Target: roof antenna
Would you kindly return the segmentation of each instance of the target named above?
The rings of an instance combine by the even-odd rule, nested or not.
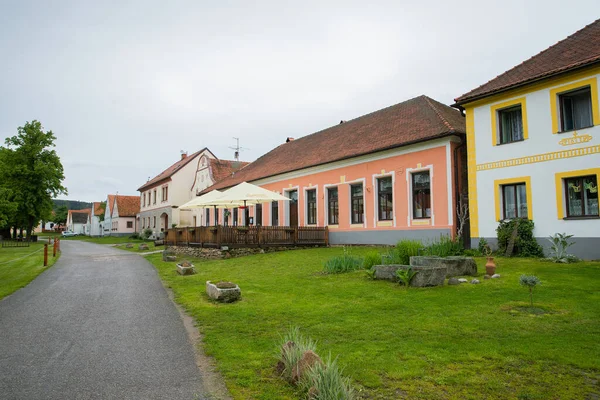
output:
[[[236,140],[236,145],[235,147],[231,147],[231,146],[228,148],[235,150],[234,153],[234,158],[236,162],[239,162],[239,157],[241,149],[242,150],[246,150],[246,148],[244,148],[240,147],[239,142],[239,138],[235,137],[232,138]]]

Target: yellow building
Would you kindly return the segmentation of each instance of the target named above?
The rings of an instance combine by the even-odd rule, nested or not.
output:
[[[600,73],[600,19],[486,83],[455,99],[455,106],[464,110],[466,114],[469,184],[470,227],[473,246],[477,246],[481,237],[493,245],[496,241],[496,231],[499,221],[516,218],[526,218],[535,221],[534,235],[543,246],[548,246],[547,236],[557,233],[573,234],[576,242],[568,251],[584,259],[600,259],[600,223],[598,203],[598,184],[600,180],[600,108],[598,100]]]

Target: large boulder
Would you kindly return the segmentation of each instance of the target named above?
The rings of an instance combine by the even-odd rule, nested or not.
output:
[[[373,267],[375,271],[374,278],[380,280],[389,280],[394,282],[398,280],[397,278],[396,271],[402,267],[409,267],[404,265],[377,265]]]
[[[473,258],[469,257],[452,256],[448,257],[426,256],[412,256],[409,263],[413,266],[425,266],[423,267],[432,266],[444,266],[447,270],[447,278],[451,277],[468,275],[473,276],[477,276],[477,266]]]

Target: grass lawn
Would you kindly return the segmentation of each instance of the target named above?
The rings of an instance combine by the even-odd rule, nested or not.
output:
[[[115,247],[120,249],[138,253],[143,253],[151,251],[162,250],[164,250],[164,246],[165,245],[156,247],[153,241],[147,241],[145,242],[148,246],[148,250],[139,250],[139,245],[144,242],[142,241],[131,241],[127,242],[133,244],[133,248],[126,248],[126,243],[116,245]]]
[[[339,356],[339,361],[364,399],[410,398],[431,399],[572,399],[600,393],[600,292],[598,288],[600,263],[595,262],[561,265],[529,259],[497,259],[499,279],[483,280],[485,259],[477,259],[482,284],[405,289],[391,282],[367,280],[364,270],[334,276],[321,274],[323,261],[344,251],[340,248],[322,248],[272,253],[218,261],[195,261],[197,276],[178,276],[174,263],[162,262],[160,254],[148,256],[167,286],[172,287],[176,299],[196,320],[203,335],[207,354],[214,357],[235,399],[292,399],[298,394],[274,372],[280,337],[291,325],[300,327],[302,333],[318,341],[317,352],[323,356]],[[229,280],[241,285],[243,300],[237,303],[224,305],[211,302],[205,294],[205,280]],[[547,311],[541,315],[518,311],[528,306],[528,291],[518,284],[520,274],[536,274],[543,283],[534,296],[535,307]],[[352,248],[353,255],[361,255],[373,249]]]
[[[37,243],[31,243],[31,247],[15,248],[0,248],[0,299],[1,299],[21,288],[24,287],[42,272],[55,263],[59,256],[58,253],[56,258],[52,257],[52,246],[50,245],[48,249],[48,267],[43,267],[43,251],[44,241]]]

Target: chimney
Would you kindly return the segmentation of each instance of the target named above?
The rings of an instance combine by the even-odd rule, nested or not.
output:
[[[287,137],[286,142],[287,143],[288,143],[294,140],[294,138],[292,137]]]
[[[341,120],[339,124],[342,124],[346,122],[345,120]]]
[[[181,160],[183,160],[183,159],[187,158],[187,152],[182,152],[181,155]]]

